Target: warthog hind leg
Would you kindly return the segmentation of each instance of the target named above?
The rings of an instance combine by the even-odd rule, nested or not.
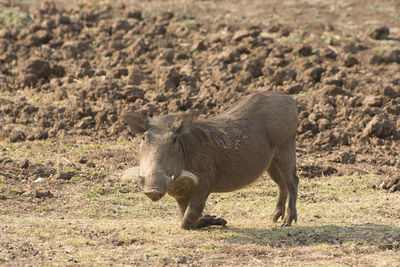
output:
[[[288,192],[288,205],[284,219],[284,222],[282,226],[286,227],[291,226],[292,220],[297,221],[297,216],[296,203],[298,191],[298,186],[299,180],[296,174],[295,146],[295,140],[293,137],[293,140],[284,145],[279,151],[276,157],[274,158],[277,166],[286,184]]]
[[[276,208],[273,214],[273,222],[277,222],[278,219],[281,218],[283,219],[285,215],[285,208],[288,192],[286,184],[284,179],[276,164],[273,159],[270,166],[268,169],[268,172],[272,179],[279,187],[278,199],[277,201]]]

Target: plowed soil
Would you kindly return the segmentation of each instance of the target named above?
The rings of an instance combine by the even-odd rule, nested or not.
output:
[[[235,1],[230,5],[220,3],[224,12],[216,10],[218,3],[209,2],[193,4],[185,3],[183,12],[179,10],[176,2],[162,4],[172,11],[142,3],[138,5],[120,3],[116,5],[83,3],[69,6],[62,2],[42,2],[29,8],[3,5],[11,14],[2,14],[3,26],[0,32],[0,49],[1,119],[0,138],[5,141],[20,142],[39,140],[90,137],[94,140],[110,140],[130,137],[130,132],[121,120],[121,114],[129,110],[145,112],[151,116],[171,112],[197,111],[203,116],[213,116],[228,108],[241,96],[260,90],[278,91],[293,95],[297,100],[300,113],[300,123],[298,128],[299,168],[301,175],[307,177],[333,174],[344,175],[360,173],[395,175],[399,170],[400,108],[400,64],[398,4],[380,5],[371,1],[368,9],[353,2],[324,4],[308,1],[288,3],[282,6],[272,1],[268,4],[254,3],[246,7],[249,18],[237,8],[246,6],[241,2]],[[17,27],[6,23],[12,15],[12,11],[27,14],[24,26]],[[367,11],[378,21],[361,21]],[[347,13],[339,18],[334,16],[340,7]],[[207,6],[211,12],[204,13]],[[272,13],[268,20],[262,20]]]
[[[50,198],[53,193],[65,190],[59,181],[69,181],[78,176],[95,182],[97,178],[111,177],[123,169],[137,164],[137,140],[122,121],[121,114],[130,111],[139,111],[152,116],[174,112],[196,111],[200,117],[216,116],[231,106],[240,97],[254,92],[267,90],[291,94],[297,101],[300,114],[297,139],[298,173],[301,180],[332,175],[349,176],[375,175],[381,177],[378,183],[370,184],[375,188],[382,188],[392,192],[400,190],[400,4],[396,1],[256,1],[172,1],[77,1],[72,3],[40,1],[26,2],[0,1],[0,181],[8,186],[1,187],[0,202],[24,206],[29,204],[11,201],[21,195],[34,194],[37,199]],[[38,191],[25,187],[41,178],[55,180]],[[10,184],[17,189],[10,194]]]

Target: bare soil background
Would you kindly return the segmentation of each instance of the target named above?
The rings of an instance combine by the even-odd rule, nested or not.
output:
[[[137,163],[137,138],[132,136],[120,116],[127,111],[140,111],[153,116],[170,112],[197,111],[200,117],[216,116],[244,95],[261,90],[269,90],[290,94],[297,100],[300,113],[298,132],[298,174],[301,180],[324,179],[328,176],[343,177],[362,177],[369,180],[363,185],[380,196],[385,196],[379,189],[395,192],[400,190],[400,47],[400,3],[396,1],[258,1],[68,1],[0,1],[0,211],[7,222],[10,211],[17,217],[39,212],[37,205],[53,201],[64,207],[82,208],[74,205],[82,192],[98,197],[121,190],[137,200],[138,188],[116,187],[120,171]],[[2,243],[1,261],[13,264],[9,244]],[[40,264],[50,260],[43,255],[43,261],[36,259]],[[18,252],[14,257],[24,262]]]

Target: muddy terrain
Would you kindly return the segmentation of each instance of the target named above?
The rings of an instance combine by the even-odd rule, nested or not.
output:
[[[204,117],[217,116],[244,95],[265,90],[287,93],[297,100],[300,115],[297,140],[298,174],[300,180],[332,176],[375,176],[368,186],[375,190],[400,191],[400,5],[395,1],[355,1],[286,1],[283,5],[278,1],[176,1],[119,1],[112,3],[105,1],[76,1],[72,3],[44,1],[0,1],[0,206],[29,207],[33,202],[51,198],[55,195],[70,194],[63,184],[83,176],[87,183],[79,184],[74,190],[86,188],[102,179],[117,177],[122,170],[137,163],[137,139],[123,122],[121,114],[131,110],[153,116],[169,113],[193,111]],[[17,213],[23,213],[24,208],[16,208]],[[47,185],[38,187],[44,179]]]

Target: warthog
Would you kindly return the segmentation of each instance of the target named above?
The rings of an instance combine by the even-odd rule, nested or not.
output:
[[[284,226],[290,226],[293,220],[297,221],[296,201],[299,181],[295,170],[296,161],[295,136],[298,123],[298,114],[296,102],[287,95],[262,92],[249,95],[245,97],[227,111],[216,117],[204,120],[195,120],[193,114],[171,115],[148,118],[136,113],[124,115],[124,119],[134,134],[141,133],[142,137],[140,148],[140,164],[136,174],[138,181],[146,196],[155,201],[159,200],[167,193],[176,199],[181,219],[181,229],[194,229],[212,225],[226,225],[226,220],[212,216],[201,216],[207,199],[210,193],[219,192],[228,192],[240,189],[255,181],[266,170],[279,187],[279,194],[273,218],[274,223],[282,216]],[[133,168],[126,172],[125,176],[135,176]],[[286,199],[288,198],[288,207],[285,214]]]

